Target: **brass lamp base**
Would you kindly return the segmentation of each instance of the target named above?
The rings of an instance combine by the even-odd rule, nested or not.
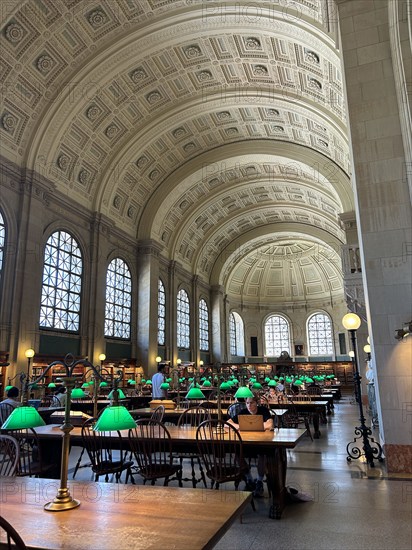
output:
[[[69,489],[62,490],[60,489],[57,495],[54,500],[44,505],[44,510],[48,511],[52,511],[56,512],[69,510],[78,507],[81,503],[80,501],[72,498],[68,490]]]

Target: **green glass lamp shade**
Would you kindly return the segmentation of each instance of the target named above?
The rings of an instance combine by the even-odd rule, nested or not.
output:
[[[205,399],[205,396],[201,390],[197,387],[194,387],[190,389],[186,396],[186,399]]]
[[[165,382],[161,384],[160,388],[164,390],[169,390],[170,388],[170,387],[169,383]]]
[[[107,387],[108,385],[109,384],[105,381],[102,381],[99,385],[100,388]]]
[[[201,379],[201,382],[204,382],[206,379],[206,377],[202,376],[204,377],[201,377],[200,381]]]
[[[232,387],[231,386],[228,382],[222,382],[220,385],[220,390],[224,390],[222,391],[228,390]]]
[[[241,387],[236,391],[235,396],[236,399],[241,398],[249,398],[254,397],[254,395],[250,389],[246,387],[242,386],[244,387]]]
[[[286,382],[288,383],[292,383],[293,381],[293,379],[289,377],[286,377]]]
[[[188,380],[189,382],[193,382],[194,378],[192,377],[191,376]]]
[[[265,379],[264,379],[266,383],[269,383],[270,379],[271,381],[270,377],[265,377]]]
[[[129,379],[128,382],[128,384],[132,385],[136,385],[136,381],[133,379]]]
[[[166,382],[169,383],[173,382],[172,381],[172,378],[168,377],[167,379],[166,377]]]
[[[5,392],[9,391],[13,386],[11,385],[7,385],[5,388]]]
[[[270,380],[268,384],[269,387],[275,387],[277,386],[277,382],[274,380]]]
[[[26,406],[16,407],[9,416],[3,424],[1,429],[15,430],[20,429],[33,428],[45,425],[45,422],[34,407]]]
[[[94,380],[92,379],[90,380],[89,380],[88,384],[89,386],[93,386],[94,384]]]
[[[141,381],[142,384],[146,383],[146,379],[142,378]]]
[[[36,390],[39,389],[39,385],[37,383],[33,383],[35,384],[30,385],[30,387],[32,390]]]
[[[249,380],[249,384],[250,383],[252,384],[256,382],[256,378],[255,377],[251,377]]]
[[[236,385],[240,384],[239,383],[239,380],[237,378],[233,378],[232,382]]]
[[[257,382],[254,382],[252,386],[254,390],[255,389],[262,389],[262,387],[261,383]]]
[[[211,383],[209,380],[205,380],[203,383],[203,386],[206,387],[211,387],[212,384]]]
[[[301,386],[303,385],[303,381],[299,379],[297,379],[292,383],[297,386]]]
[[[92,430],[100,432],[109,431],[115,431],[119,430],[132,429],[136,427],[136,423],[125,406],[110,406],[103,410],[103,411]]]
[[[118,394],[118,399],[125,399],[126,397],[124,393],[121,389],[119,389],[117,390]],[[109,399],[113,399],[114,397],[114,390],[113,390],[109,393],[108,398]]]
[[[146,385],[152,385],[152,381],[150,380],[146,380]]]
[[[52,382],[48,384],[48,388],[55,388],[56,386],[56,384]]]
[[[313,383],[314,381],[312,378],[308,377],[306,379],[307,384],[308,383]]]
[[[74,399],[80,399],[85,397],[86,395],[82,388],[74,388],[71,393],[71,397]]]
[[[88,388],[89,386],[90,385],[86,382],[82,384],[81,388]]]

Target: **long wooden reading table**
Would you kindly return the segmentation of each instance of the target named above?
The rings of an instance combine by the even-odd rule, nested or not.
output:
[[[189,489],[70,481],[69,486],[71,496],[81,501],[79,508],[61,512],[48,512],[43,509],[44,504],[54,499],[60,484],[55,480],[35,478],[0,478],[1,504],[1,514],[17,531],[29,549],[45,550],[154,550],[175,548],[180,549],[202,550],[212,549],[251,500],[251,493],[239,491],[221,491],[201,489]]]
[[[241,432],[245,454],[250,456],[265,455],[267,467],[267,485],[272,498],[269,511],[269,517],[280,519],[286,500],[286,493],[287,455],[286,450],[294,448],[307,430],[302,429],[283,429],[261,432]],[[58,425],[47,425],[36,428],[40,442],[44,447],[45,453],[41,452],[43,456],[47,455],[49,461],[52,454],[55,464],[60,464],[61,444],[62,431]],[[197,451],[196,428],[186,427],[168,426],[172,444],[174,451]],[[81,428],[75,426],[71,432],[71,444],[82,446]],[[128,444],[128,430],[120,431],[122,438],[123,446],[127,448]],[[112,436],[116,438],[116,432],[112,432]]]

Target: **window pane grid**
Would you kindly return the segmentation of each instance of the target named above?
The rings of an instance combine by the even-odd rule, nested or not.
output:
[[[199,302],[199,346],[201,351],[209,351],[209,316],[207,303],[203,298]]]
[[[165,345],[165,337],[166,315],[166,299],[165,288],[163,283],[159,278],[158,285],[158,345]]]
[[[308,322],[308,330],[309,352],[310,355],[333,355],[333,337],[331,321],[327,315],[318,313],[312,316]]]
[[[244,330],[243,321],[241,317],[237,312],[230,313],[229,321],[229,325],[230,351],[231,355],[244,356]]]
[[[69,233],[59,231],[50,236],[46,244],[43,271],[40,316],[40,327],[77,332],[79,331],[81,288],[82,260],[81,253],[77,243]]]
[[[177,298],[177,346],[181,348],[190,349],[190,316],[189,301],[187,293],[185,290],[181,289],[178,293]]]
[[[282,351],[286,351],[291,355],[290,342],[290,335],[289,322],[283,317],[275,315],[268,318],[265,324],[265,355],[273,357],[279,357]]]
[[[130,339],[131,325],[131,303],[132,305],[131,292],[132,287],[130,271],[126,263],[120,258],[115,258],[110,263],[107,270],[106,279],[105,329],[105,336],[110,337],[124,339]]]

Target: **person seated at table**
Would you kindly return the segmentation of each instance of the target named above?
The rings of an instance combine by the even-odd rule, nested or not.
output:
[[[283,393],[285,389],[285,387],[283,383],[283,379],[279,379],[279,380],[276,386],[276,390],[280,393],[281,392]]]
[[[61,385],[62,386],[57,386],[54,393],[52,404],[53,407],[65,407],[67,399],[66,388],[65,386]]]
[[[0,404],[3,405],[8,405],[12,407],[13,409],[22,406],[22,404],[18,399],[19,394],[19,390],[17,387],[13,386],[6,393],[7,397],[3,400],[2,400]]]
[[[267,392],[266,396],[269,402],[273,402],[277,403],[278,401],[278,392],[276,387],[272,386],[270,388],[269,386],[268,394]]]
[[[269,408],[259,404],[259,397],[255,392],[253,396],[254,397],[246,398],[246,410],[241,411],[241,414],[262,415],[264,423],[264,429],[269,430],[273,429],[273,419]],[[253,490],[253,497],[261,497],[264,493],[263,480],[266,467],[265,460],[265,456],[261,455],[257,455],[257,467],[258,475],[256,480],[253,479],[250,469],[246,476],[246,483],[245,490]],[[239,429],[238,416],[240,415],[237,415],[227,421],[237,429]]]

